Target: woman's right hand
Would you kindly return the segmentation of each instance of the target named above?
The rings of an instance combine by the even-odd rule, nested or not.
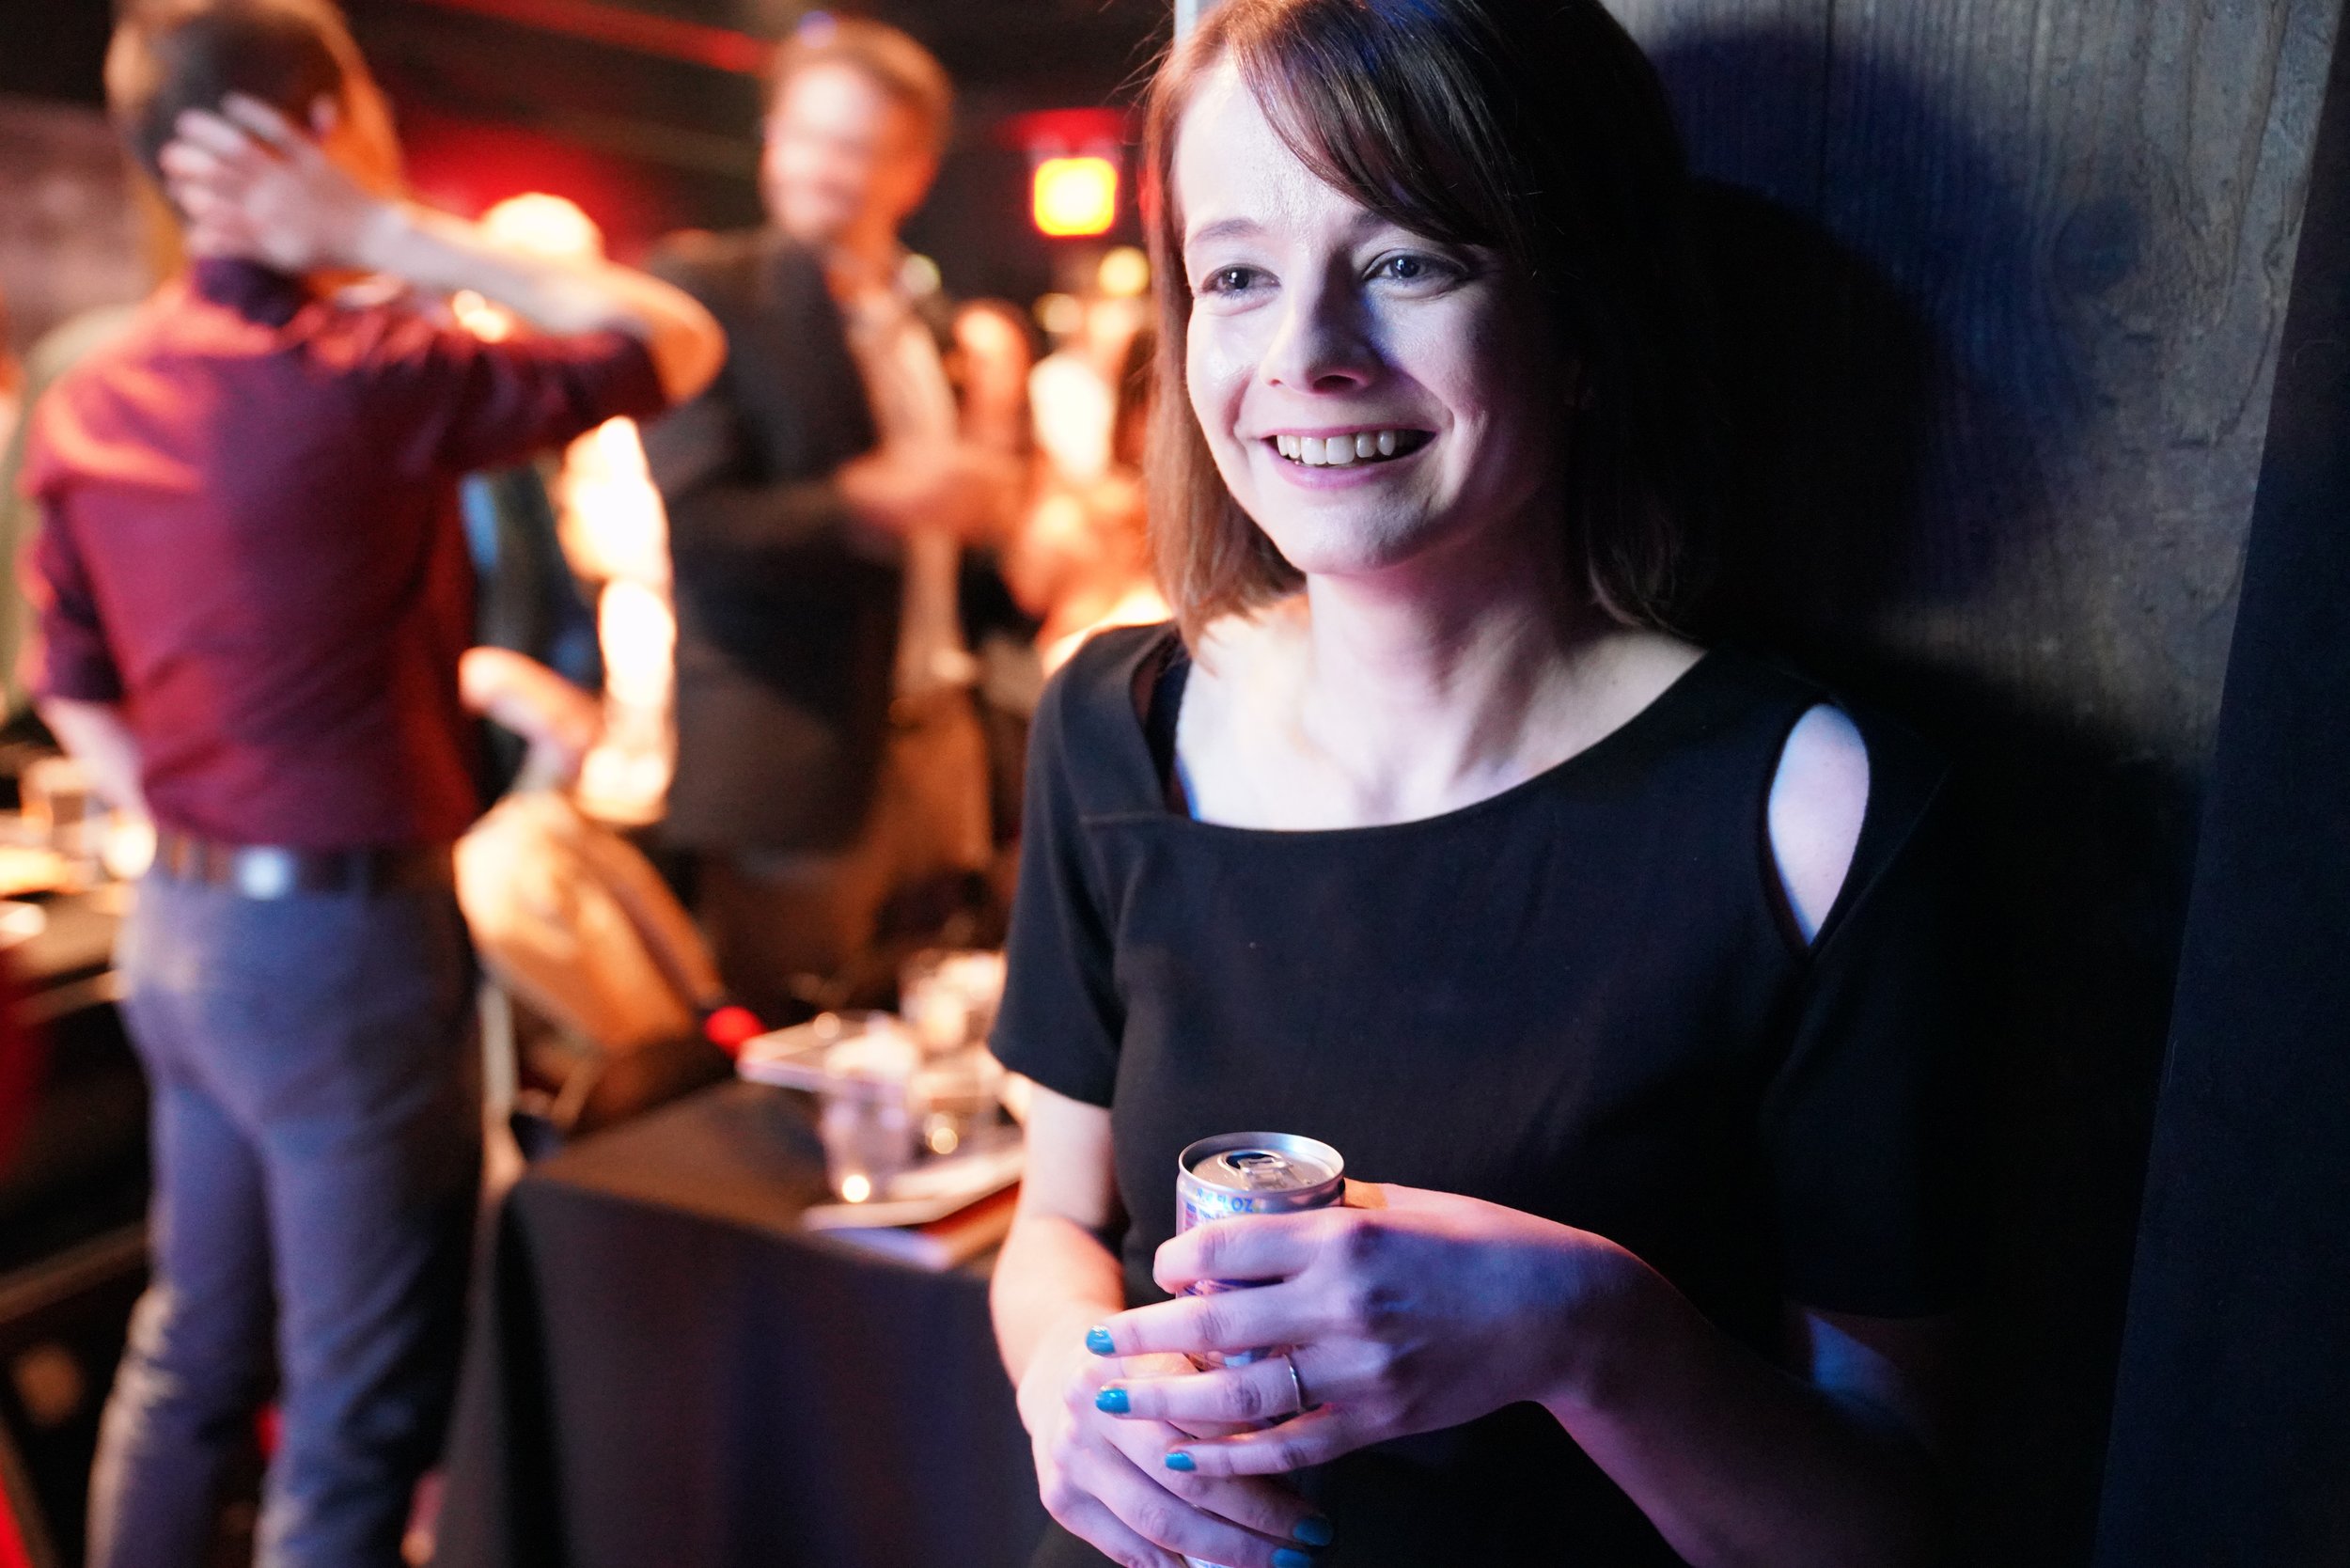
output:
[[[1040,1345],[1018,1387],[1018,1406],[1031,1438],[1043,1503],[1056,1521],[1125,1568],[1181,1568],[1183,1555],[1229,1568],[1307,1568],[1313,1559],[1295,1543],[1328,1541],[1327,1528],[1308,1504],[1284,1485],[1261,1478],[1201,1478],[1168,1470],[1166,1454],[1199,1434],[1157,1421],[1118,1417],[1104,1408],[1128,1380],[1192,1372],[1190,1363],[1180,1356],[1104,1356],[1089,1351],[1080,1336],[1069,1335],[1067,1343]]]

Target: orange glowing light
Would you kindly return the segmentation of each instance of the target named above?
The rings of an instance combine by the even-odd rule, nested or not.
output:
[[[1098,155],[1046,158],[1036,165],[1033,180],[1033,215],[1039,231],[1053,237],[1081,237],[1105,233],[1116,221],[1119,175],[1115,162]]]

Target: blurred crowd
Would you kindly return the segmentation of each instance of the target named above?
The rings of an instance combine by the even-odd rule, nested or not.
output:
[[[24,568],[0,619],[15,724],[61,745],[73,786],[112,810],[106,865],[143,881],[122,952],[129,1027],[156,1096],[154,1278],[107,1412],[90,1505],[92,1563],[197,1560],[223,1466],[269,1358],[266,1302],[281,1316],[282,1425],[259,1535],[267,1561],[382,1561],[446,1411],[481,1129],[535,1108],[555,1135],[594,1112],[581,1085],[616,1056],[702,1051],[842,1005],[888,1005],[910,953],[1000,941],[1010,892],[1028,727],[1047,675],[1096,627],[1165,619],[1150,565],[1139,451],[1152,383],[1148,259],[1133,247],[1090,249],[1074,285],[1036,304],[955,299],[899,230],[928,196],[954,120],[952,85],[912,38],[876,24],[815,15],[779,48],[765,102],[760,228],[663,240],[641,272],[609,262],[597,223],[559,193],[523,192],[469,219],[410,204],[390,112],[327,0],[139,0],[124,8],[106,67],[110,115],[174,235],[151,298],[70,319],[0,368],[0,541]],[[292,1259],[270,1279],[238,1260]]]

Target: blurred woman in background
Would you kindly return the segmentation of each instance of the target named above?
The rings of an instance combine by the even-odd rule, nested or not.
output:
[[[1006,558],[1006,577],[1025,606],[1042,620],[1037,640],[1046,674],[1059,667],[1093,632],[1108,627],[1156,623],[1167,619],[1170,609],[1157,587],[1151,560],[1141,468],[1152,394],[1154,336],[1147,328],[1132,336],[1118,376],[1107,458],[1098,475],[1088,478],[1059,475],[1029,510]]]

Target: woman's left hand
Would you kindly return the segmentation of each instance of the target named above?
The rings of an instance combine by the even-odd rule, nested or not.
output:
[[[1161,1287],[1176,1294],[1205,1279],[1263,1283],[1130,1309],[1105,1323],[1118,1355],[1288,1349],[1246,1366],[1123,1382],[1125,1414],[1193,1430],[1216,1422],[1276,1423],[1243,1435],[1198,1440],[1167,1457],[1204,1475],[1272,1474],[1317,1465],[1371,1443],[1462,1423],[1513,1402],[1581,1398],[1603,1368],[1617,1308],[1656,1278],[1625,1249],[1601,1237],[1476,1199],[1420,1189],[1349,1183],[1349,1205],[1309,1214],[1218,1221],[1177,1237],[1158,1249],[1153,1272]]]

